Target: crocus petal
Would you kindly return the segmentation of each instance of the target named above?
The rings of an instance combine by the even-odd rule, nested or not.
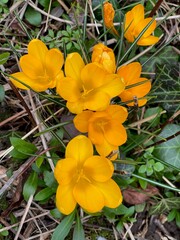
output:
[[[110,48],[101,43],[99,43],[93,47],[92,58],[92,62],[96,62],[102,65],[105,70],[109,73],[114,73],[116,69],[115,56],[113,50]]]
[[[136,78],[137,80],[140,76],[142,68],[141,64],[138,62],[134,62],[123,66],[118,69],[117,74],[122,78],[123,78],[125,85],[126,86],[133,84],[136,82]]]
[[[36,79],[37,77],[44,76],[45,74],[45,70],[42,64],[42,62],[39,62],[41,61],[37,59],[28,54],[23,56],[20,59],[20,65],[22,69],[22,70],[29,78]]]
[[[100,182],[104,182],[110,179],[112,176],[114,169],[113,165],[109,160],[104,157],[100,156],[94,156],[89,158],[85,161],[83,169],[86,176],[89,176],[90,180],[91,178],[94,179],[96,181]]]
[[[66,103],[66,107],[68,108],[71,113],[78,114],[82,112],[82,111],[86,109],[84,107],[84,103],[83,99],[78,99],[77,101],[73,102],[68,102]]]
[[[102,144],[104,139],[104,133],[100,125],[95,121],[95,122],[90,122],[88,126],[88,136],[91,140],[93,144]]]
[[[72,179],[74,174],[76,173],[77,165],[77,160],[72,158],[68,158],[60,160],[59,160],[54,170],[54,175],[59,184],[64,185],[66,185],[70,183]]]
[[[62,70],[61,70],[57,76],[56,77],[56,91],[58,94],[61,90],[59,89],[61,88],[60,84],[61,80],[64,76],[64,74]]]
[[[40,40],[36,39],[33,39],[28,45],[28,54],[29,54],[41,62],[44,63],[45,59],[45,56],[48,51],[48,49],[44,43]]]
[[[125,18],[125,25],[124,36],[129,42],[133,42],[134,40],[133,29],[134,31],[134,17],[131,11],[130,11],[126,13]]]
[[[144,20],[140,22],[136,28],[135,33],[136,37],[140,34],[147,25],[151,22],[152,18],[148,18],[144,19]],[[142,38],[146,38],[147,37],[155,30],[156,26],[156,21],[154,20],[142,36]]]
[[[38,92],[45,91],[49,86],[49,82],[48,84],[47,79],[43,78],[44,77],[35,79],[34,80],[30,78],[22,72],[18,72],[11,75],[12,76],[18,80],[21,80],[19,81],[23,82],[35,91]],[[10,79],[16,87],[27,90],[29,88],[19,82],[10,77]]]
[[[151,82],[149,81],[146,82],[139,85],[128,89],[128,91],[130,91],[131,92],[133,96],[135,96],[139,98],[143,97],[150,91],[151,87]],[[137,82],[136,82],[137,84],[147,80],[149,79],[143,78],[139,78]]]
[[[141,97],[143,97],[150,91],[151,87],[151,82],[146,80],[149,80],[145,78],[139,78],[139,81],[136,83],[140,83],[144,81],[148,81],[144,83],[143,83],[138,86],[130,88],[131,92],[135,93],[133,94],[137,93],[137,94],[136,96],[140,98]]]
[[[100,87],[99,86],[99,90],[104,92],[108,94],[110,97],[111,98],[112,98],[118,95],[124,90],[125,86],[124,82],[123,81],[119,75],[117,74],[110,74],[106,75],[106,76],[104,80],[104,85]]]
[[[82,80],[86,91],[91,90],[97,88],[102,85],[104,84],[104,79],[107,73],[106,72],[98,63],[95,62],[87,64],[82,70],[81,73],[81,78]]]
[[[104,22],[106,27],[109,28],[113,27],[113,23],[115,12],[112,4],[108,2],[106,2],[103,4],[104,18]]]
[[[58,88],[56,89],[59,95],[65,99],[66,100],[72,102],[76,101],[81,97],[80,90],[80,86],[79,86],[77,81],[74,79],[69,77],[65,77],[60,79]]]
[[[104,126],[104,136],[109,143],[116,146],[119,146],[125,143],[127,139],[127,136],[126,131],[122,124],[121,123],[116,121],[117,120],[112,120],[108,122],[108,124]]]
[[[102,156],[107,157],[112,151],[117,150],[118,147],[111,144],[104,138],[102,143],[100,144],[95,144],[96,149],[98,153]]]
[[[66,158],[72,158],[77,160],[78,162],[78,164],[82,164],[85,160],[93,155],[93,147],[91,141],[86,137],[82,135],[78,135],[78,136],[72,139],[68,144],[66,148]]]
[[[151,89],[151,85],[150,81],[145,83],[144,83],[138,86],[130,88],[129,89],[124,91],[119,95],[122,101],[124,102],[129,101],[134,99],[135,97],[140,98],[144,97],[150,90]],[[146,99],[142,100],[138,100],[138,104],[139,106],[143,106],[147,101]],[[139,78],[140,79],[136,82],[139,83],[137,82],[141,82],[148,79],[143,78]],[[134,106],[134,101],[128,104],[126,105],[130,106]]]
[[[75,208],[77,203],[73,195],[73,192],[74,184],[67,184],[69,185],[58,186],[56,194],[56,205],[60,212],[66,215],[70,214]]]
[[[94,111],[101,111],[106,109],[110,102],[110,98],[111,99],[109,95],[105,92],[100,91],[96,90],[95,90],[93,91],[92,91],[88,94],[85,96],[84,101],[84,110],[88,109]]]
[[[20,80],[20,81],[26,83],[24,84],[30,85],[27,83],[31,82],[30,83],[33,81],[22,72],[18,72],[10,75],[16,79],[11,78],[10,76],[10,78],[11,82],[18,88],[28,90],[26,89],[30,89],[29,88],[17,81],[14,79]]]
[[[133,8],[131,11],[132,12],[134,21],[133,24],[136,25],[140,23],[144,20],[144,8],[142,4],[139,4],[134,7]]]
[[[73,120],[75,126],[79,131],[83,133],[88,132],[88,124],[89,124],[88,122],[91,117],[94,114],[92,113],[94,112],[90,111],[86,110],[88,111],[83,111],[83,112],[75,116],[75,118]]]
[[[99,212],[104,206],[104,197],[102,192],[90,182],[85,179],[81,178],[74,188],[73,194],[75,199],[80,206],[86,210],[91,213]]]
[[[114,180],[110,179],[108,181],[104,183],[97,182],[96,181],[95,186],[97,186],[103,194],[104,196],[105,202],[105,206],[109,207],[110,208],[115,208],[119,206],[122,202],[122,195],[119,187]]]
[[[59,73],[60,72],[64,61],[63,54],[57,49],[53,49],[49,50],[46,54],[45,62],[46,70],[46,74],[52,78],[56,77]]]
[[[127,119],[128,113],[126,108],[118,105],[110,105],[106,110],[106,111],[112,118],[112,119],[117,121],[118,122],[122,123]]]
[[[136,43],[141,46],[146,46],[155,44],[159,41],[159,37],[151,36],[149,36],[145,38],[142,38]]]
[[[70,53],[72,54],[68,54],[68,55],[65,62],[65,73],[67,77],[70,77],[74,79],[79,82],[80,82],[80,78],[81,72],[85,65],[83,60],[81,56],[77,53]]]

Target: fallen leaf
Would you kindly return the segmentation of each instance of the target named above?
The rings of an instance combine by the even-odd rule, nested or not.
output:
[[[140,204],[145,202],[151,197],[158,194],[159,192],[159,190],[155,187],[151,185],[148,185],[146,189],[144,190],[140,188],[135,189],[130,187],[122,191],[123,197],[125,202],[131,205],[135,205]]]

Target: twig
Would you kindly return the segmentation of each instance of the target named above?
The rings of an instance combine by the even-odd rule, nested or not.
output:
[[[15,148],[12,146],[11,147],[4,151],[0,154],[0,158],[3,158],[1,159],[0,160],[1,160]],[[24,140],[25,139],[38,129],[39,125],[38,125],[35,127],[20,139]],[[60,109],[55,113],[53,114],[56,115],[64,110],[63,109],[62,107],[61,109]],[[46,122],[52,118],[54,116],[49,116],[48,118],[43,121]],[[42,124],[42,122],[39,123]]]
[[[52,0],[50,0],[49,3],[48,11],[48,15],[46,21],[44,32],[46,32],[48,27],[49,17],[50,12],[51,8]]]
[[[57,0],[62,7],[64,8],[67,13],[71,10],[65,5],[64,1],[60,0]]]
[[[41,132],[43,129],[43,124],[41,123],[40,122],[39,116],[38,115],[36,111],[35,112],[35,108],[36,110],[34,102],[32,98],[31,93],[29,90],[28,93],[31,104],[33,111],[34,118],[36,122],[36,123],[38,126],[39,131]],[[40,136],[44,149],[46,149],[46,152],[45,152],[48,159],[48,161],[52,170],[53,172],[54,170],[54,164],[51,158],[50,152],[47,150],[48,148],[46,141],[45,136],[46,135],[42,134]]]
[[[23,111],[19,112],[12,116],[8,118],[1,122],[0,123],[0,127],[1,127],[11,121],[17,118],[27,112],[25,111],[27,110],[21,110]]]
[[[123,224],[126,230],[126,232],[124,236],[123,235],[123,239],[127,234],[128,232],[128,234],[131,239],[131,240],[135,240],[135,239],[131,231],[132,224],[131,223],[130,228],[127,223],[125,223]]]
[[[138,126],[138,125],[149,121],[152,120],[158,116],[162,115],[163,114],[167,112],[165,110],[159,113],[154,114],[149,117],[143,119],[135,122],[131,124],[128,125],[128,127],[133,127]]]
[[[149,17],[153,17],[153,16],[156,12],[160,6],[163,1],[164,0],[158,0],[158,1],[152,10],[149,15]]]
[[[27,215],[31,204],[33,199],[33,195],[30,195],[29,199],[28,200],[27,205],[25,209],[25,211],[21,220],[18,230],[14,239],[14,240],[18,240],[20,232],[24,223],[25,219]]]
[[[0,222],[5,226],[6,226],[4,229],[3,227],[4,231],[7,227],[8,229],[9,230],[13,233],[16,234],[15,230],[11,227],[13,226],[9,226],[11,225],[7,222],[1,217],[0,218]],[[19,239],[24,240],[24,238],[20,233],[19,235]],[[2,232],[2,229],[0,229],[0,232]]]
[[[176,188],[176,186],[169,181],[164,175],[163,177],[162,177],[165,182],[166,182],[172,187]],[[177,193],[180,194],[180,192]]]

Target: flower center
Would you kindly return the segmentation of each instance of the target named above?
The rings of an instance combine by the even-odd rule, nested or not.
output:
[[[93,89],[87,90],[83,85],[82,88],[80,92],[82,97],[85,98],[92,90],[93,92]]]
[[[91,182],[88,177],[86,177],[85,173],[84,175],[84,170],[82,169],[77,169],[77,174],[76,172],[77,176],[76,183],[77,183],[81,180],[79,179],[83,179],[82,178],[89,182]]]

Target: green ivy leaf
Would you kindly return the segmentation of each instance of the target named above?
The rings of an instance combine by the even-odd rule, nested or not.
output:
[[[41,24],[42,20],[42,18],[41,13],[40,13],[34,9],[32,7],[28,6],[26,11],[25,13],[25,17],[28,22],[32,25],[35,26],[39,26]]]
[[[173,66],[171,65],[176,65],[178,61],[178,55],[175,50],[174,50],[172,46],[167,46],[160,52],[155,56],[150,59],[143,67],[143,71],[152,72],[156,72],[155,69],[157,65],[168,65]],[[143,56],[139,59],[141,63],[143,63],[151,57],[152,53],[150,53]]]
[[[153,155],[159,159],[168,163],[178,168],[180,168],[180,135],[177,136],[167,141],[157,145],[158,146],[155,146],[153,153]],[[170,136],[171,136],[179,131],[180,131],[180,127],[179,125],[171,124],[167,124],[162,131],[158,136],[156,139],[156,141],[162,140],[162,138],[166,138]]]
[[[157,67],[156,71],[157,77],[156,75],[156,80],[153,86],[152,90],[149,95],[154,97],[148,102],[153,104],[158,103],[162,105],[164,109],[168,111],[169,112],[174,112],[180,109],[180,78],[178,77],[179,73],[178,63],[175,65],[162,65]]]
[[[73,211],[70,215],[66,216],[56,228],[52,236],[52,239],[50,240],[64,240],[65,238],[68,234],[72,226],[75,216],[75,211]]]
[[[28,201],[28,200],[30,196],[30,195],[34,195],[35,192],[37,188],[38,182],[38,177],[37,173],[33,171],[28,178],[24,185],[23,190],[23,195],[25,200]]]
[[[156,107],[152,108],[148,108],[145,113],[144,116],[144,118],[147,118],[155,114],[157,114],[157,116],[155,118],[148,121],[147,122],[151,123],[151,127],[154,127],[158,125],[160,121],[160,117],[159,113],[161,113],[163,109],[160,107]]]

